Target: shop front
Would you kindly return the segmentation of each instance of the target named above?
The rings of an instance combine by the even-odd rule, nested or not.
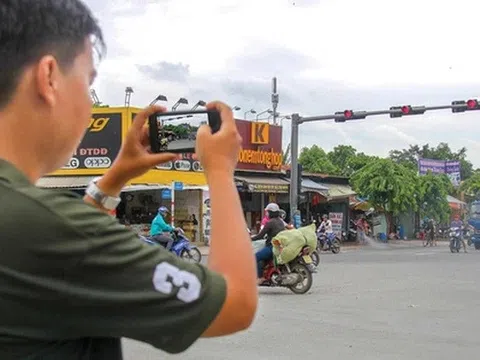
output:
[[[302,180],[302,201],[299,207],[301,211],[303,219],[307,222],[314,220],[320,222],[322,214],[328,214],[334,224],[335,231],[339,233],[348,230],[350,215],[349,213],[350,199],[355,193],[348,183],[348,178],[311,174],[307,174]]]
[[[242,139],[242,148],[239,155],[235,179],[239,191],[246,220],[249,228],[258,229],[263,214],[263,210],[269,202],[275,202],[288,212],[289,202],[289,182],[284,176],[281,170],[283,162],[282,141],[282,127],[263,122],[254,122],[242,120],[236,120],[237,127]]]

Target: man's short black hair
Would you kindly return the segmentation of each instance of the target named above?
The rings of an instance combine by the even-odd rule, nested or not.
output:
[[[80,52],[84,49],[85,41],[88,37],[94,37],[100,56],[105,50],[105,45],[101,29],[87,6],[81,0],[0,0],[0,109],[6,106],[11,99],[18,85],[19,80],[25,68],[39,60],[44,56],[49,54],[55,56],[63,70],[68,70]]]

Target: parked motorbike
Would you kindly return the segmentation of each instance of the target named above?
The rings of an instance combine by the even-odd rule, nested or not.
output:
[[[329,233],[328,235],[323,231],[319,231],[321,232],[317,232],[317,252],[320,253],[323,251],[330,251],[335,254],[339,253],[340,251],[340,241],[338,237],[335,233]]]
[[[451,252],[454,253],[458,253],[460,250],[462,246],[461,241],[462,233],[462,229],[457,227],[450,229],[450,233],[449,234],[450,238],[450,242],[449,247]]]
[[[174,242],[170,250],[172,252],[178,256],[188,261],[192,261],[198,263],[200,263],[202,259],[201,251],[194,245],[190,241],[186,236],[184,231],[180,228],[176,228],[172,233]],[[151,245],[164,245],[157,242],[150,237],[145,237],[140,235],[140,238],[147,243]]]
[[[313,275],[308,266],[313,264],[313,261],[310,255],[308,246],[304,246],[301,250],[297,257],[289,263],[275,266],[273,260],[269,261],[264,265],[263,276],[265,280],[260,286],[265,287],[286,287],[294,293],[297,294],[304,294],[309,291],[313,283]]]

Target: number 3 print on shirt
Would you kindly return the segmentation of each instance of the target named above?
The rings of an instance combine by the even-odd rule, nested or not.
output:
[[[179,289],[176,296],[178,299],[186,303],[192,302],[200,298],[201,284],[197,276],[189,272],[180,270],[177,267],[166,262],[164,262],[157,265],[153,277],[153,284],[156,290],[167,295],[172,293],[174,289],[174,286]]]

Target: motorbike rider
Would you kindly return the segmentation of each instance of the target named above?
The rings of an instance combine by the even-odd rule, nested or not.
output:
[[[173,232],[174,228],[170,225],[166,223],[165,218],[169,211],[165,206],[158,207],[158,212],[151,224],[150,233],[150,238],[154,241],[161,244],[166,247],[167,250],[170,250],[174,242],[174,238],[171,236],[165,234]]]
[[[265,247],[258,251],[257,251],[255,255],[257,264],[257,270],[258,284],[260,284],[266,280],[263,277],[263,270],[262,261],[268,261],[273,258],[272,243],[272,239],[279,233],[285,229],[285,224],[283,220],[280,215],[281,208],[275,203],[269,203],[265,209],[268,213],[269,220],[258,234],[252,237],[252,241],[263,239],[266,235]]]
[[[430,244],[430,246],[437,245],[436,243],[435,234],[435,224],[433,219],[432,218],[428,220],[426,224],[427,238]]]
[[[333,234],[333,226],[332,222],[329,218],[327,214],[323,214],[325,215],[322,215],[322,221],[317,231],[320,233],[320,232],[324,232],[326,236],[327,239],[332,232]],[[320,239],[321,243],[321,248],[323,248],[325,244],[324,243],[323,238]]]
[[[463,222],[460,218],[461,217],[457,214],[454,218],[450,225],[451,228],[459,228],[460,230],[460,235],[459,239],[461,242],[465,253],[467,252],[466,245],[466,244],[463,238],[464,223]]]

